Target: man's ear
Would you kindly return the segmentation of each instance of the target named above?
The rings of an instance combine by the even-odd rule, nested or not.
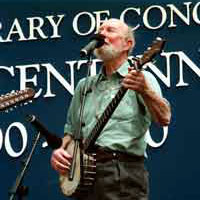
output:
[[[133,41],[131,40],[129,40],[127,41],[129,49],[133,46]]]
[[[127,50],[131,49],[132,46],[134,46],[133,41],[129,39],[126,41],[126,45],[125,50],[129,51]]]

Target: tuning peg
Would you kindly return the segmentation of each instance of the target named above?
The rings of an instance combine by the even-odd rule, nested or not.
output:
[[[8,106],[7,107],[11,104],[8,102],[3,103],[6,105],[4,106]]]
[[[21,100],[19,98],[15,98],[15,102],[19,102]]]
[[[19,97],[20,100],[24,100],[25,98],[23,95]]]
[[[12,108],[8,108],[10,109],[8,110],[12,112],[14,109]]]
[[[48,143],[46,141],[42,143],[42,148],[46,148],[48,145]]]
[[[19,106],[22,107],[25,105],[22,103],[20,103]]]
[[[163,39],[160,37],[156,37],[156,40],[161,41]]]

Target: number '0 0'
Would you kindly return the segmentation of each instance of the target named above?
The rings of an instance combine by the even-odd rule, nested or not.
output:
[[[6,131],[5,136],[4,138],[3,135],[1,128],[0,131],[0,150],[1,150],[3,146],[3,142],[4,142],[6,151],[7,151],[8,155],[12,156],[10,157],[16,157],[14,158],[21,156],[24,151],[27,145],[27,133],[26,129],[22,124],[18,122],[15,122],[11,124],[10,125]],[[10,140],[12,133],[11,129],[15,128],[19,129],[19,133],[21,134],[22,142],[22,146],[20,150],[21,151],[16,152],[13,148],[11,144],[11,140]]]

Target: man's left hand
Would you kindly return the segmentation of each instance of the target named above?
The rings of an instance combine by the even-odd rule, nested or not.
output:
[[[132,68],[129,68],[129,72],[125,77],[122,82],[122,84],[125,88],[133,90],[141,94],[144,94],[148,87],[148,84],[146,80],[145,79],[144,74],[140,71],[138,71]]]

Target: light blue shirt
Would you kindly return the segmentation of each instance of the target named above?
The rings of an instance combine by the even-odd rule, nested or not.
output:
[[[134,91],[128,90],[109,120],[96,142],[97,145],[109,148],[109,149],[116,150],[129,153],[129,154],[140,155],[140,156],[145,154],[146,144],[144,137],[146,132],[150,126],[151,122],[151,117],[149,112],[143,101],[142,97]],[[82,132],[84,139],[90,134],[92,129],[96,124],[98,119],[104,111],[106,107],[111,101],[120,88],[120,83],[122,79],[128,72],[128,62],[125,62],[117,71],[113,73],[109,79],[104,75],[103,70],[97,75],[89,78],[88,82],[89,88],[86,98],[83,116],[83,123]],[[72,99],[68,113],[67,122],[64,128],[64,132],[73,135],[78,128],[79,123],[81,95],[83,91],[84,84],[86,79],[85,78],[80,80],[76,88],[75,93]],[[151,73],[146,71],[142,71],[146,79],[150,84],[153,90],[161,96],[161,90],[159,85],[156,79]]]

